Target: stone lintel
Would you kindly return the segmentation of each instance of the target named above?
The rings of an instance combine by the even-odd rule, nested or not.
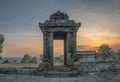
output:
[[[54,27],[55,28],[59,27],[64,28],[64,27],[69,28],[73,28],[82,26],[81,25],[81,23],[69,23],[71,24],[63,23],[57,23],[49,24],[43,23],[39,23],[39,27],[42,28],[49,28]]]
[[[50,28],[41,28],[41,31],[44,32],[77,32],[78,31],[78,27],[71,28],[61,27],[63,28],[59,27],[56,28],[52,27]]]

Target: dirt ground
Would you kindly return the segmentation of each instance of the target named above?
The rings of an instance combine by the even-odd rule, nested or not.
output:
[[[10,75],[6,74],[8,75],[4,74],[0,74],[0,82],[120,82],[120,73],[116,73],[107,72],[103,73],[91,73],[87,75],[81,75],[77,77],[60,77],[54,78],[56,77],[50,77],[36,76],[22,75]]]
[[[14,68],[19,67],[17,68],[22,67],[38,67],[40,65],[38,64],[13,64],[9,63],[7,64],[0,64],[0,68],[6,68],[7,67],[12,68],[16,67]]]

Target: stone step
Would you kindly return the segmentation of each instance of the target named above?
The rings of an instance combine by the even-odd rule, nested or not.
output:
[[[54,71],[63,71],[63,72],[67,71],[71,71],[71,68],[70,68],[66,66],[56,66],[55,68],[54,66]]]
[[[45,76],[48,77],[73,77],[78,76],[78,72],[74,70],[74,71],[65,72],[63,71],[64,72],[60,71],[62,72],[56,71],[50,71],[46,72]]]

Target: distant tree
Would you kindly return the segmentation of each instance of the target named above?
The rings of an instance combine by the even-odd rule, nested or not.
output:
[[[3,63],[10,63],[9,60],[6,59]]]
[[[117,51],[117,55],[119,58],[120,61],[120,50]]]
[[[37,58],[36,57],[32,57],[30,61],[28,62],[31,63],[37,63]]]
[[[13,60],[13,63],[16,64],[17,62],[17,60]]]
[[[22,63],[29,63],[31,56],[29,54],[25,54],[21,62]]]
[[[102,57],[102,58],[106,59],[106,57],[110,57],[111,55],[111,47],[110,49],[109,45],[105,44],[103,44],[99,47],[98,52]]]
[[[3,48],[0,44],[0,60],[2,58],[1,54],[2,52],[2,48]]]
[[[64,60],[63,59],[60,55],[59,57],[54,57],[54,62],[64,63],[63,62]]]
[[[0,59],[3,57],[1,55],[3,46],[2,45],[4,41],[4,35],[0,35]]]
[[[43,62],[43,54],[40,54],[40,62]]]
[[[110,55],[113,60],[115,61],[116,59],[116,54],[114,50],[112,48],[110,51]]]

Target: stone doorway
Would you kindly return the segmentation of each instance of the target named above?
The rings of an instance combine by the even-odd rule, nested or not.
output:
[[[62,40],[53,40],[53,66],[64,66],[64,41]]]
[[[63,43],[63,50],[64,60],[63,65],[67,65],[67,58],[66,45],[67,47],[66,42],[67,32],[53,32],[53,40],[57,40],[55,41],[60,40],[62,40],[63,41],[62,45]],[[53,55],[54,55],[54,54],[53,53]]]
[[[64,42],[64,65],[68,66],[68,67],[72,66],[70,67],[74,66],[74,55],[76,51],[76,38],[77,30],[79,29],[80,25],[80,23],[76,23],[74,20],[70,20],[68,15],[65,13],[60,12],[62,11],[57,11],[57,12],[52,14],[51,16],[50,14],[49,20],[47,20],[43,23],[39,23],[39,26],[43,34],[43,47],[44,51],[43,56],[43,62],[45,66],[45,68],[49,69],[48,70],[53,68],[54,67],[53,62],[53,55],[54,57],[53,48],[53,40],[63,40]]]

